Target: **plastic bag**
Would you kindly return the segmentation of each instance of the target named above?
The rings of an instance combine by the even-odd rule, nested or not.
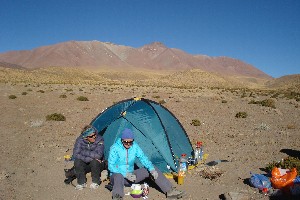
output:
[[[149,190],[149,185],[146,183],[144,183],[144,186],[142,190],[144,191],[142,193],[143,199],[147,199],[148,198]]]
[[[284,169],[275,167],[273,168],[271,174],[272,172],[272,177],[279,178],[285,175],[291,171],[288,169]]]
[[[269,188],[267,189],[271,188],[271,183],[268,177],[265,176],[261,174],[252,174],[251,178],[250,176],[250,181],[251,185],[260,190],[262,190],[264,188]]]
[[[273,187],[277,189],[281,189],[286,187],[290,187],[292,186],[295,179],[297,175],[297,171],[296,168],[294,168],[290,171],[287,171],[287,173],[281,176],[280,169],[281,168],[274,167],[272,170],[272,175],[271,182]]]

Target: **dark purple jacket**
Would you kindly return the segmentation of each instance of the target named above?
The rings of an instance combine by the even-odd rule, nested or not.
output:
[[[73,156],[75,159],[79,159],[87,163],[91,162],[94,158],[95,159],[103,160],[104,150],[104,141],[101,135],[97,134],[97,135],[96,139],[94,143],[91,143],[86,140],[80,136],[77,138],[74,147],[73,152]]]

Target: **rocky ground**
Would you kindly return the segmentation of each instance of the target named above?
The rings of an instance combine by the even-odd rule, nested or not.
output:
[[[71,167],[72,163],[65,163],[63,156],[71,152],[76,138],[84,125],[89,124],[102,110],[118,101],[137,96],[141,96],[158,102],[164,100],[164,105],[179,119],[193,144],[198,140],[204,142],[204,153],[208,154],[207,162],[215,160],[227,160],[216,165],[215,169],[221,174],[212,180],[201,176],[201,167],[196,168],[188,174],[183,185],[177,185],[175,181],[171,180],[174,185],[178,188],[186,191],[188,195],[185,199],[222,199],[229,194],[239,196],[239,199],[270,199],[248,184],[249,173],[266,173],[262,170],[270,162],[280,160],[288,155],[282,152],[284,148],[300,152],[299,140],[300,136],[300,103],[293,99],[278,98],[274,99],[276,108],[265,107],[255,104],[247,104],[252,100],[259,101],[270,98],[271,94],[254,92],[249,98],[251,92],[246,92],[242,98],[243,92],[239,90],[234,91],[219,89],[190,89],[142,87],[95,85],[18,84],[2,83],[0,87],[1,116],[0,125],[0,199],[111,199],[111,193],[104,188],[105,182],[96,190],[86,189],[82,191],[76,191],[73,186],[64,184],[64,168]],[[46,121],[46,116],[53,113],[61,113],[66,117],[66,121]],[[150,188],[149,199],[165,199],[165,195],[154,188]],[[235,118],[237,112],[247,112],[247,118]],[[86,96],[90,101],[78,101],[77,96]],[[201,122],[201,126],[195,126],[191,123],[195,118]],[[15,95],[16,99],[11,99],[9,95]],[[124,200],[133,198],[127,195]],[[60,98],[64,93],[67,98]],[[88,183],[90,183],[90,177],[88,173]]]

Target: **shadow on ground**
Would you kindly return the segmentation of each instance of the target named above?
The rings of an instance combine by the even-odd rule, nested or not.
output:
[[[300,159],[300,151],[291,149],[281,149],[280,152],[287,154],[289,156],[290,156]]]

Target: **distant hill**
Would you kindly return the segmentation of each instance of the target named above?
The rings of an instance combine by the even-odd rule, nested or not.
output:
[[[272,79],[272,77],[263,72],[251,65],[239,60],[227,57],[211,57],[203,55],[191,55],[179,49],[169,48],[160,42],[156,42],[137,48],[113,44],[112,43],[96,41],[70,41],[49,46],[40,47],[32,50],[12,51],[0,54],[0,61],[31,69],[53,66],[70,67],[74,67],[86,69],[120,69],[125,70],[129,69],[138,70],[175,70],[173,71],[184,70],[199,69],[203,71],[217,73],[224,75],[250,77],[266,79]]]
[[[242,80],[238,77],[226,76],[222,76],[216,73],[203,71],[198,69],[187,70],[174,72],[168,71],[155,71],[151,70],[137,71],[103,70],[96,71],[86,70],[81,68],[71,67],[47,67],[29,70],[23,70],[10,68],[0,67],[0,83],[4,82],[5,83],[9,82],[14,83],[35,83],[58,84],[94,84],[143,86],[164,87],[191,88],[207,87],[230,88],[261,88],[266,81],[264,78],[261,83],[256,77],[246,81]],[[254,78],[255,82],[251,81]]]
[[[238,88],[282,90],[287,92],[292,91],[300,93],[300,74],[284,76],[276,79],[269,80],[258,78],[238,76],[233,76],[221,75],[218,73],[208,72],[198,69],[194,69],[178,71],[148,70],[139,71],[121,70],[105,69],[94,71],[84,69],[76,67],[48,67],[33,69],[30,70],[21,68],[17,69],[8,65],[4,67],[0,65],[0,83],[35,83],[58,84],[94,84],[117,85],[145,86],[156,87],[173,87],[186,89],[193,88]]]
[[[296,74],[294,75],[290,75],[282,76],[282,77],[271,80],[266,83],[267,87],[274,89],[280,89],[287,90],[289,89],[295,91],[300,92],[300,74]]]
[[[26,69],[21,66],[16,64],[6,63],[8,62],[1,62],[0,60],[0,67],[8,68],[19,69]]]

